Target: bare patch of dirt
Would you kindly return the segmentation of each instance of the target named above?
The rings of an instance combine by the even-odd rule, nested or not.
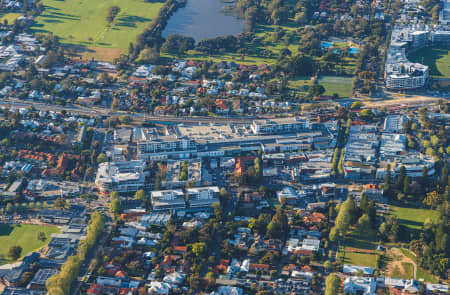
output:
[[[386,272],[387,276],[392,276],[392,274],[397,272],[406,273],[406,271],[404,268],[403,263],[409,263],[413,265],[414,271],[414,279],[416,276],[416,263],[411,259],[406,256],[397,248],[392,248],[388,250],[386,254],[387,254],[393,259],[388,264],[386,268]]]

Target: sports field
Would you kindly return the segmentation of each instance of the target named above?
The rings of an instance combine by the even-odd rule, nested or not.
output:
[[[450,49],[442,47],[426,47],[417,50],[409,55],[410,60],[416,62],[422,63],[429,66],[430,71],[430,75],[435,78],[450,78]]]
[[[154,17],[156,17],[160,9],[163,5],[163,2],[149,2],[141,0],[129,0],[125,1],[115,0],[42,0],[45,6],[44,10],[38,18],[32,28],[33,32],[45,33],[51,32],[60,37],[63,43],[79,46],[86,46],[92,52],[99,48],[109,48],[117,54],[127,50],[130,42],[135,42],[136,36],[142,32],[151,22]],[[108,11],[112,6],[116,6],[120,7],[120,11],[111,24],[107,20]],[[102,55],[107,54],[103,49]]]
[[[352,97],[352,78],[348,77],[336,76],[320,76],[317,82],[325,88],[325,92],[324,95],[331,96],[336,93],[342,98]],[[289,80],[289,87],[296,90],[301,91],[306,91],[307,87],[311,85],[312,81],[311,77],[296,77]]]
[[[18,246],[22,247],[22,256],[24,256],[30,252],[38,250],[47,244],[50,240],[50,234],[59,232],[58,228],[54,226],[50,226],[30,225],[26,224],[20,225],[8,225],[0,224],[0,265],[12,262],[8,256],[8,251],[11,246]],[[37,239],[39,232],[44,232],[47,239],[43,242]]]

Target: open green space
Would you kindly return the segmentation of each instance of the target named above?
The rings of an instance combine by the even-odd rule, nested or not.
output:
[[[417,238],[421,230],[426,219],[430,218],[430,219],[435,222],[438,215],[435,210],[420,208],[406,207],[395,205],[389,204],[389,214],[397,216],[400,225],[404,226],[410,234]]]
[[[157,15],[160,9],[163,5],[163,2],[149,2],[141,0],[129,0],[125,1],[115,0],[43,0],[44,10],[38,18],[37,16],[36,23],[31,27],[33,31],[39,33],[46,33],[51,32],[60,37],[63,43],[75,45],[114,48],[118,48],[124,50],[128,48],[130,42],[135,42],[137,35],[144,31],[144,30]],[[120,11],[111,24],[107,20],[108,10],[114,6],[120,7]]]
[[[348,77],[336,76],[320,76],[317,81],[320,85],[324,86],[325,90],[324,95],[331,96],[336,93],[342,98],[347,98],[352,96],[352,78]],[[313,81],[310,77],[299,76],[289,80],[288,86],[292,89],[295,89],[296,91],[305,92],[307,91],[308,86],[312,85]]]
[[[414,268],[412,264],[403,262],[404,263],[401,263],[403,270],[401,270],[397,265],[394,269],[391,275],[391,276],[395,278],[406,279],[412,279],[414,275]]]
[[[338,252],[338,259],[342,259],[343,256],[344,256],[343,260],[342,260],[343,264],[347,264],[359,266],[363,266],[375,268],[377,267],[376,262],[376,256],[378,256],[374,253],[349,252],[347,250],[345,253],[345,257],[343,251]]]
[[[344,259],[341,261],[345,264],[349,264],[361,266],[366,266],[370,267],[377,268],[377,251],[375,251],[377,247],[376,234],[375,232],[369,232],[365,235],[360,235],[354,232],[349,234],[344,238],[340,247],[338,255],[338,259]]]
[[[22,13],[0,13],[0,21],[3,25],[6,19],[7,23],[8,21],[8,24],[13,24],[17,18],[23,15]]]
[[[346,98],[352,96],[352,78],[348,77],[342,77],[336,76],[338,77],[330,76],[323,76],[318,79],[318,83],[324,86],[325,90],[326,90],[324,94],[325,95],[331,96],[336,93],[342,98],[342,97]]]
[[[45,226],[24,224],[12,225],[6,225],[2,224],[0,227],[0,264],[4,264],[13,262],[8,256],[8,251],[11,246],[18,246],[22,247],[22,257],[31,252],[38,250],[44,246],[47,245],[50,240],[50,234],[59,232],[59,228],[55,226]],[[43,232],[47,239],[43,241],[38,240],[38,232]]]
[[[409,59],[414,62],[422,63],[429,66],[430,71],[430,75],[435,78],[450,78],[450,49],[442,47],[427,47],[416,50],[409,55]]]
[[[406,256],[412,260],[416,262],[417,268],[416,275],[416,279],[422,279],[426,282],[434,283],[438,283],[438,280],[432,275],[427,271],[418,265],[417,264],[417,260],[415,255],[408,250],[404,248],[400,248],[400,251]]]

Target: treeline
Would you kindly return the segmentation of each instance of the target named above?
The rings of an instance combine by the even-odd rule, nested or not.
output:
[[[67,260],[61,268],[60,273],[49,278],[46,282],[46,286],[48,294],[57,295],[61,295],[70,294],[72,282],[77,278],[80,268],[85,261],[88,252],[90,251],[97,241],[104,228],[104,217],[100,213],[96,212],[92,214],[87,230],[87,234],[85,238],[79,242],[76,253]]]
[[[450,255],[450,239],[449,235],[450,229],[450,211],[448,202],[445,202],[437,208],[438,216],[435,223],[428,219],[424,225],[422,234],[420,239],[412,241],[410,244],[410,250],[416,253],[419,265],[428,270],[433,274],[439,276],[444,279],[448,278],[448,271],[450,268],[450,263],[449,259]]]
[[[185,6],[186,2],[185,0],[167,0],[162,8],[160,9],[157,17],[153,19],[149,27],[142,33],[138,36],[135,45],[130,46],[129,51],[129,57],[133,60],[137,58],[140,52],[146,48],[155,48],[159,49],[163,42],[162,33],[167,24],[168,20],[173,13],[179,8]]]
[[[224,51],[231,52],[235,52],[239,48],[245,45],[245,38],[244,34],[240,34],[236,36],[231,35],[215,37],[211,38],[207,38],[199,42],[197,46],[197,50],[207,53],[211,53],[226,52]]]

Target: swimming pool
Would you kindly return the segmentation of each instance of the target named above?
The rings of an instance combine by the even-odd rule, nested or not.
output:
[[[333,43],[332,42],[324,41],[320,43],[322,44],[321,45],[322,49],[327,49],[333,47]]]
[[[357,54],[359,52],[359,48],[349,48],[349,53],[352,54]]]

